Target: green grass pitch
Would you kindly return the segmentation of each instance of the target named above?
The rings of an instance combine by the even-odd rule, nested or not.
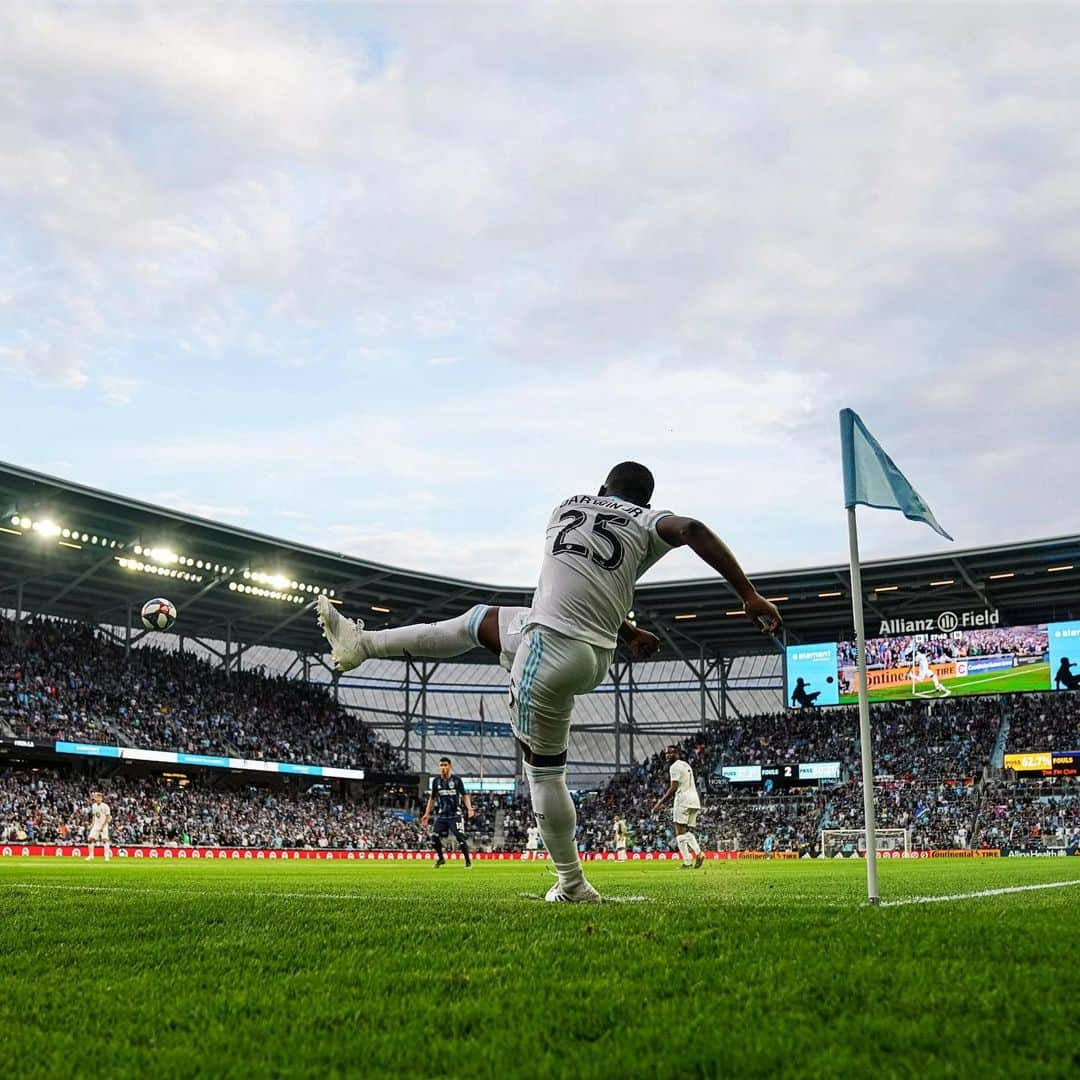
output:
[[[1000,672],[986,672],[940,681],[955,696],[1008,693],[1024,691],[1046,691],[1050,689],[1050,669],[1047,663],[1029,665]],[[909,700],[913,697],[910,679],[906,684],[872,691],[871,701]],[[919,684],[919,690],[936,700],[932,681]],[[840,704],[857,704],[857,694],[840,696]]]
[[[541,864],[452,865],[437,871],[429,864],[136,863],[18,859],[0,861],[0,1077],[403,1076],[526,1077],[847,1076],[856,1077],[1076,1076],[1080,1065],[1076,1004],[1080,997],[1080,886],[876,909],[864,905],[865,867],[861,861],[710,863],[701,871],[680,871],[675,864],[604,864],[589,868],[592,879],[609,898],[640,901],[588,906],[548,905],[520,895],[542,894],[551,880]],[[1080,859],[884,861],[880,867],[882,897],[893,899],[1080,879]]]

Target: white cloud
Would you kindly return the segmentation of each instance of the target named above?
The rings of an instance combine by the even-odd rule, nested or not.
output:
[[[123,406],[131,403],[133,393],[140,384],[139,380],[118,376],[102,376],[99,382],[103,397],[109,404]]]
[[[716,519],[758,566],[839,557],[844,539],[834,523],[836,408],[855,406],[963,542],[1070,529],[1067,504],[1043,499],[1028,478],[1053,462],[1064,490],[1080,486],[1080,465],[1067,453],[1080,394],[1076,378],[1080,216],[1080,22],[1076,10],[936,7],[752,8],[565,4],[499,9],[465,7],[43,6],[0,16],[0,213],[11,226],[0,240],[0,373],[23,388],[97,386],[105,403],[138,392],[148,405],[179,354],[188,386],[216,390],[136,464],[118,432],[110,460],[154,474],[113,485],[209,492],[199,505],[260,515],[250,477],[380,551],[375,520],[454,572],[504,559],[512,581],[549,502],[632,452],[656,463],[663,498]],[[312,450],[309,405],[324,384],[354,388],[332,410],[349,435]],[[873,554],[924,542],[870,520],[865,546]],[[415,372],[408,395],[394,376]],[[435,489],[443,503],[406,495]],[[462,384],[434,399],[451,375]]]

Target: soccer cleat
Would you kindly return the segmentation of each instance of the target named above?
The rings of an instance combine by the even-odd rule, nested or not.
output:
[[[445,858],[438,858],[434,865],[434,868],[440,868],[445,865]]]
[[[586,882],[570,891],[564,890],[561,884],[557,882],[548,891],[545,897],[545,902],[594,903],[602,902],[601,896],[593,886]]]
[[[471,861],[466,861],[464,864],[464,868],[467,869],[471,869],[473,865]]]
[[[693,865],[695,869],[699,869],[703,866],[705,859],[704,853],[700,852],[695,856]]]
[[[342,616],[326,596],[320,595],[317,600],[317,620],[324,636],[330,645],[332,659],[337,670],[344,672],[356,667],[372,655],[362,620],[352,620]]]

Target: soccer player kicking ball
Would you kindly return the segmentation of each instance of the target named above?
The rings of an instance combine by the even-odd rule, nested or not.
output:
[[[916,689],[917,684],[932,680],[936,691],[940,697],[950,696],[951,692],[942,684],[937,673],[931,666],[929,658],[923,645],[916,643],[912,646],[912,659],[910,676],[912,683],[912,696],[923,697],[930,696]]]
[[[92,803],[90,809],[92,820],[88,838],[89,850],[87,861],[92,860],[94,856],[94,848],[97,841],[101,840],[105,861],[111,860],[111,852],[109,826],[111,819],[111,812],[109,806],[103,801],[103,793],[95,790],[92,794]]]
[[[513,732],[522,749],[534,814],[559,879],[545,897],[550,902],[597,902],[601,897],[585,879],[575,843],[576,811],[565,780],[570,719],[575,696],[592,690],[606,677],[619,639],[632,651],[650,641],[624,621],[632,608],[635,581],[668,551],[686,545],[729,581],[742,599],[745,613],[764,633],[775,633],[782,624],[778,609],[757,592],[726,545],[700,521],[649,508],[654,485],[652,473],[639,463],[625,462],[613,468],[596,496],[574,494],[556,507],[549,520],[540,580],[530,610],[475,608],[454,622],[456,635],[444,635],[445,623],[409,629],[411,648],[392,629],[371,634],[343,617],[321,596],[318,614],[338,667],[344,671],[370,656],[402,655],[451,656],[479,644],[500,649],[500,661],[510,669],[509,707]],[[504,650],[503,630],[515,648],[512,657]],[[498,631],[481,640],[483,624]]]
[[[462,780],[452,774],[452,763],[448,757],[442,757],[439,762],[439,774],[432,779],[428,801],[421,819],[421,826],[426,828],[434,805],[436,810],[433,843],[437,856],[436,868],[442,867],[446,863],[442,843],[444,838],[452,832],[457,840],[464,857],[465,868],[471,868],[471,857],[464,831],[462,805],[471,819],[475,814],[470,797],[466,792]]]
[[[680,749],[673,744],[666,748],[666,758],[670,766],[669,773],[670,781],[668,789],[654,804],[652,810],[653,814],[658,813],[666,801],[674,795],[673,816],[676,834],[676,842],[683,859],[682,868],[700,868],[704,861],[704,855],[693,831],[700,811],[700,800],[691,766],[683,758]]]

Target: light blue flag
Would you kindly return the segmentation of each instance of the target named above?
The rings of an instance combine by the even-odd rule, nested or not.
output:
[[[848,509],[858,504],[879,508],[900,510],[908,519],[925,523],[947,540],[953,539],[939,524],[928,506],[872,435],[858,415],[852,409],[842,409],[840,415],[845,504]]]

